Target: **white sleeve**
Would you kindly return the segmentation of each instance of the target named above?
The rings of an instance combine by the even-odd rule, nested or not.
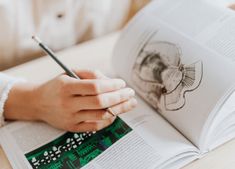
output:
[[[17,82],[22,81],[21,79],[15,78],[5,75],[1,73],[0,74],[0,127],[2,127],[3,126],[5,121],[4,118],[3,114],[4,110],[4,105],[8,97],[8,95],[13,85]]]

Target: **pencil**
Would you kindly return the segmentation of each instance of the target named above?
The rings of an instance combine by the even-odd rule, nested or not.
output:
[[[80,79],[76,74],[62,63],[55,55],[55,54],[50,48],[43,44],[41,40],[36,36],[32,36],[32,39],[42,48],[44,52],[50,56],[58,65],[62,67],[68,76],[78,79]],[[106,108],[108,109],[104,109],[106,110],[114,116],[116,116],[116,115],[111,108]]]
[[[71,77],[78,79],[80,79],[75,73],[68,68],[56,57],[54,52],[45,45],[42,42],[37,36],[32,36],[32,39],[36,42],[37,42],[39,46],[43,49],[45,53],[49,55],[50,57],[62,67],[67,74],[68,75]]]

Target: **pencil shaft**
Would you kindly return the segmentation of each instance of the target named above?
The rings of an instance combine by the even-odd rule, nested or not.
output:
[[[54,52],[47,47],[45,46],[41,43],[39,43],[39,45],[48,55],[52,57],[52,59],[56,62],[64,69],[68,76],[69,75],[71,77],[78,79],[80,79],[74,72],[69,69],[55,56]]]

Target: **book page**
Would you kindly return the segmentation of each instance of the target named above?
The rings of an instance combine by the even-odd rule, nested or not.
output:
[[[173,128],[152,109],[139,99],[139,106],[133,111],[118,117],[112,125],[98,132],[76,133],[65,132],[53,128],[44,123],[18,122],[10,124],[3,128],[0,133],[1,140],[1,144],[9,157],[11,164],[17,168],[39,168],[95,168],[99,169],[120,168],[133,168],[138,169],[147,168],[151,168],[170,165],[176,162],[181,167],[191,161],[196,159],[199,152],[192,144]]]
[[[235,40],[234,36],[235,30],[235,12],[227,7],[217,7],[216,2],[212,1],[208,1],[208,3],[203,1],[182,0],[174,3],[171,5],[168,4],[173,2],[170,1],[172,0],[168,0],[164,3],[170,5],[170,9],[164,5],[156,4],[158,9],[149,9],[153,11],[154,15],[159,16],[160,20],[165,22],[178,31],[201,44],[203,46],[212,50],[222,56],[224,56],[233,61],[235,60],[235,48],[234,50]]]
[[[163,21],[167,23],[176,30],[180,32],[194,41],[195,41],[205,48],[214,52],[225,59],[227,59],[234,64],[235,58],[235,52],[234,48],[235,42],[234,34],[235,26],[235,12],[229,8],[229,4],[235,3],[235,1],[223,0],[224,4],[217,7],[218,3],[216,1],[212,1],[208,0],[208,4],[206,1],[186,1],[178,2],[178,4],[174,4],[170,10],[166,7],[158,6],[159,8],[153,10],[155,14],[159,16]],[[207,140],[211,140],[212,134],[208,131],[216,133],[218,130],[215,129],[216,122],[214,120],[219,121],[219,119],[223,119],[220,114],[215,111],[210,114],[203,128],[200,139],[200,147],[203,147]],[[220,106],[216,106],[221,108],[223,103],[230,97],[229,95],[235,91],[233,87],[223,96],[225,97],[221,99]],[[226,78],[231,79],[231,75],[226,73],[227,74],[222,75]],[[221,112],[224,116],[228,113]],[[172,3],[170,0],[166,4]],[[205,145],[203,149],[206,149]]]
[[[185,0],[175,1],[171,0],[154,1],[137,16],[125,29],[115,49],[113,59],[113,64],[117,73],[127,81],[130,86],[134,87],[139,95],[151,105],[198,147],[201,147],[201,138],[204,131],[204,127],[211,113],[217,111],[225,97],[234,86],[235,78],[233,75],[235,68],[234,64],[228,59],[201,43],[197,40],[204,30],[215,25],[215,24],[226,12],[201,1]]]

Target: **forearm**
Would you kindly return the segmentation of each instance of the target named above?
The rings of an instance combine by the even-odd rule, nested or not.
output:
[[[8,98],[5,104],[4,109],[4,115],[5,119],[10,120],[37,120],[39,119],[39,115],[37,109],[37,103],[36,101],[37,97],[35,93],[36,93],[36,84],[28,83],[16,83],[12,88],[8,96]]]

